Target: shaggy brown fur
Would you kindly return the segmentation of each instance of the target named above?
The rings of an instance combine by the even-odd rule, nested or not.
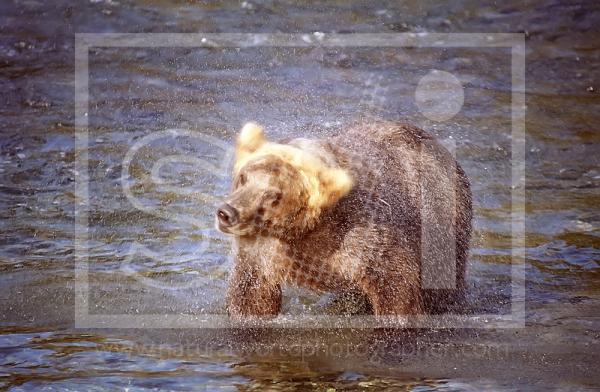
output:
[[[274,315],[281,310],[281,284],[292,284],[328,292],[362,292],[368,299],[376,315],[402,315],[444,310],[449,302],[459,297],[464,288],[465,268],[471,229],[471,198],[468,179],[448,151],[422,130],[406,124],[390,123],[372,123],[353,126],[336,137],[324,140],[295,139],[286,143],[267,143],[262,130],[254,124],[239,136],[237,149],[238,153],[233,190],[218,213],[217,225],[220,230],[235,235],[238,253],[228,295],[228,311],[233,316]],[[421,262],[422,256],[443,261],[446,254],[452,254],[451,262],[437,263],[431,277],[451,278],[452,288],[430,289],[423,287],[422,276],[427,266]],[[456,247],[448,253],[448,243]]]

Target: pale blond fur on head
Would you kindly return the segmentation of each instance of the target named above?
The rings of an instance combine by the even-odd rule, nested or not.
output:
[[[236,152],[236,159],[234,169],[236,175],[249,161],[257,158],[272,155],[281,159],[293,166],[302,174],[309,192],[309,207],[314,214],[320,213],[321,209],[332,205],[347,194],[352,189],[353,181],[348,172],[340,168],[328,166],[320,157],[306,150],[290,145],[267,142],[263,128],[256,123],[250,122],[243,127],[237,139]]]

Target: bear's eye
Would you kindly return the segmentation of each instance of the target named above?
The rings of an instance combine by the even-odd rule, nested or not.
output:
[[[239,177],[239,182],[241,186],[245,185],[247,180],[246,175],[242,173]]]
[[[282,197],[282,192],[278,191],[279,192],[274,192],[269,195],[269,199],[271,200],[271,207],[273,207],[273,208],[278,206]]]

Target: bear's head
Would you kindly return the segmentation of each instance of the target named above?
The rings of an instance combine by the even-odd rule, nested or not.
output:
[[[321,158],[310,152],[291,145],[268,142],[261,127],[253,123],[248,123],[243,128],[237,140],[232,192],[217,211],[216,226],[222,232],[239,236],[263,235],[286,238],[306,232],[315,226],[323,210],[334,205],[351,190],[353,184],[350,176],[345,170],[327,165]]]

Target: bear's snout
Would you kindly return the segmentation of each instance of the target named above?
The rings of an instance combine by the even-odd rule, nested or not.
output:
[[[225,228],[234,226],[238,223],[239,219],[239,213],[235,208],[228,204],[224,202],[217,211],[217,218],[220,225]]]

